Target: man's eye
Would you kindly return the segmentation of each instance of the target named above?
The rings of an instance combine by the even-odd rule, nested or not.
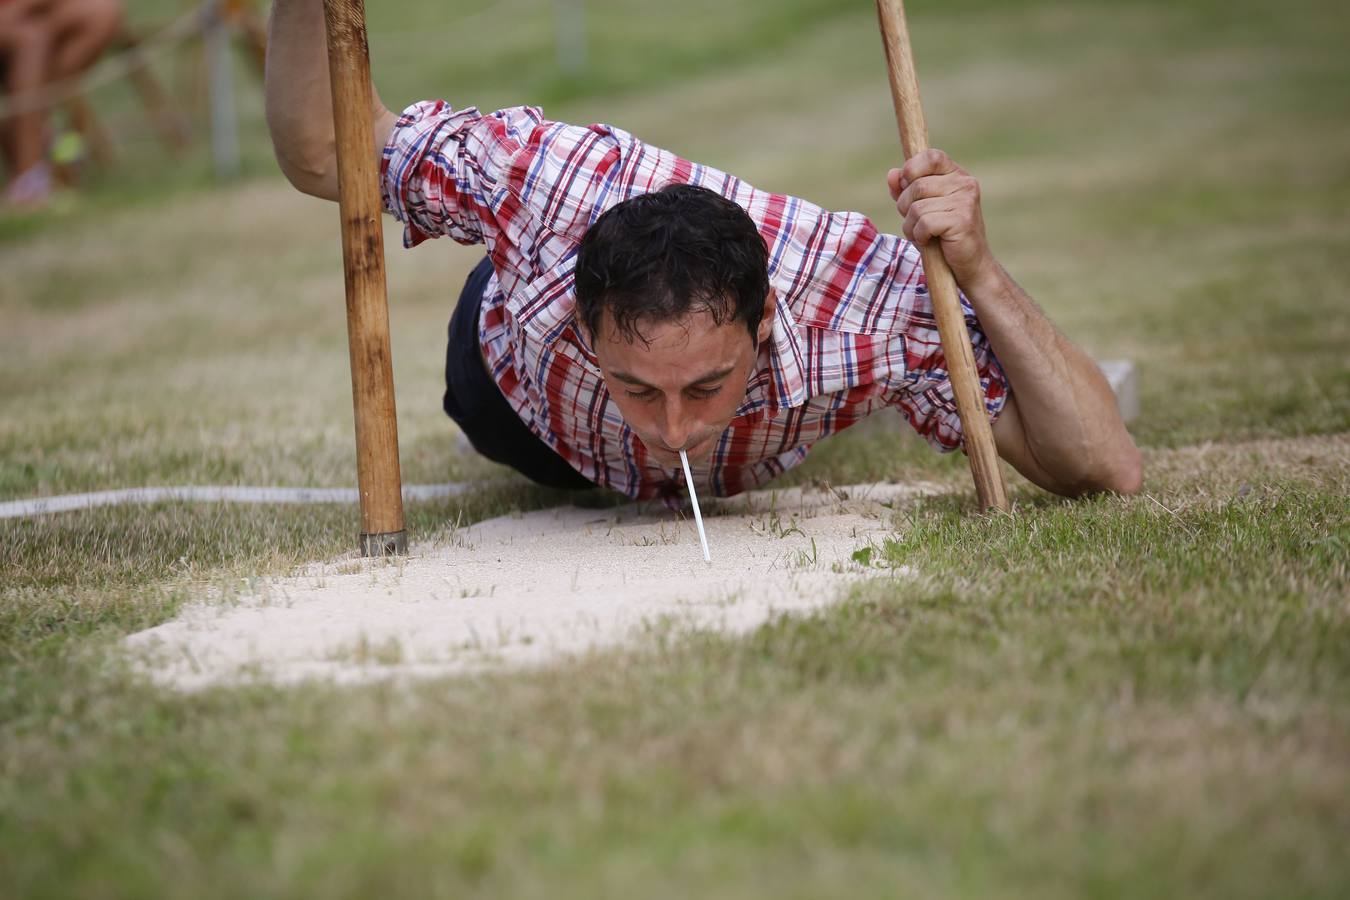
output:
[[[651,389],[640,391],[633,391],[629,390],[625,391],[626,395],[633,399],[643,401],[653,399],[656,395],[656,391]]]
[[[719,394],[722,389],[720,385],[719,387],[709,389],[703,388],[692,388],[688,391],[692,397],[696,399],[709,399]]]

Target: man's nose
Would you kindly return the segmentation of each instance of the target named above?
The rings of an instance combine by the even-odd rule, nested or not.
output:
[[[685,448],[690,436],[693,432],[695,423],[689,418],[687,409],[677,400],[668,400],[665,406],[661,430],[661,438],[669,449],[678,450]]]

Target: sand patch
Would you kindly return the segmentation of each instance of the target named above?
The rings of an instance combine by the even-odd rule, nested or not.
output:
[[[394,677],[438,676],[505,666],[539,666],[599,648],[651,640],[672,630],[711,629],[732,633],[748,631],[779,614],[816,609],[838,600],[849,583],[864,577],[905,577],[908,570],[878,568],[878,553],[866,565],[853,557],[857,550],[878,545],[893,532],[892,509],[898,502],[937,490],[931,485],[871,485],[842,488],[765,491],[709,504],[705,516],[713,562],[703,563],[693,522],[654,505],[598,510],[567,507],[489,520],[457,532],[440,545],[416,546],[408,558],[397,561],[336,560],[310,566],[296,576],[266,579],[230,597],[203,598],[172,621],[128,637],[125,642],[153,680],[183,690],[255,680],[288,683],[314,678],[346,683]]]

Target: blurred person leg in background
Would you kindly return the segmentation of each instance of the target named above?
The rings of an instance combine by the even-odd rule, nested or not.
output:
[[[8,177],[4,191],[4,205],[36,207],[45,203],[51,191],[51,174],[45,160],[45,127],[48,111],[42,108],[26,108],[24,98],[47,83],[47,72],[51,64],[52,32],[44,16],[47,0],[0,0],[0,53],[4,69],[4,97],[8,102],[19,104],[18,111],[4,119],[2,140]]]
[[[0,53],[4,70],[4,95],[12,102],[20,102],[26,93],[72,78],[91,65],[122,29],[123,9],[121,0],[0,0]],[[21,106],[18,113],[5,119],[0,139],[9,172],[3,200],[7,205],[34,208],[45,205],[52,191],[52,174],[46,155],[49,133],[50,108],[25,109]]]

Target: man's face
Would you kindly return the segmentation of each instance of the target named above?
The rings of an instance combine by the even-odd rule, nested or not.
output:
[[[683,448],[692,460],[708,457],[745,397],[748,382],[755,365],[758,350],[743,320],[716,325],[708,312],[702,311],[679,320],[639,323],[640,337],[629,338],[620,333],[606,309],[602,316],[600,332],[592,337],[592,345],[605,382],[625,420],[657,461],[671,468],[679,465],[678,452]],[[774,294],[770,292],[756,335],[761,345],[772,333]]]

